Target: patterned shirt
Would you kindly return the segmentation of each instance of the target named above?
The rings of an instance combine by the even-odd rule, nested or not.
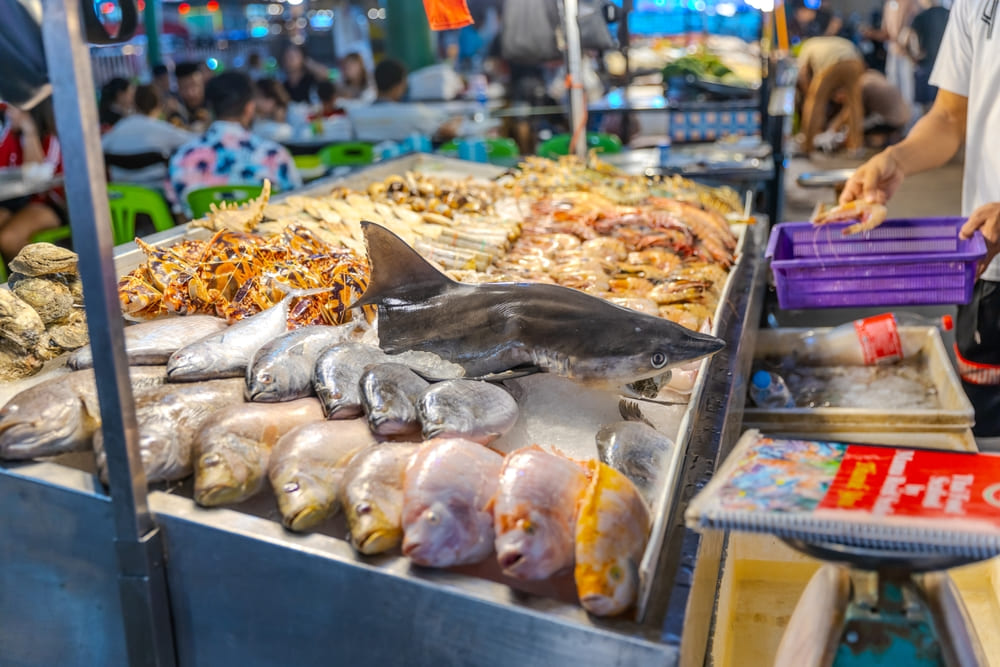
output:
[[[174,204],[180,204],[189,217],[191,213],[187,203],[187,193],[200,188],[231,184],[262,184],[265,178],[271,180],[273,188],[289,191],[302,185],[302,180],[288,151],[277,143],[255,136],[239,124],[231,121],[215,121],[202,136],[180,147],[170,161],[168,195]]]

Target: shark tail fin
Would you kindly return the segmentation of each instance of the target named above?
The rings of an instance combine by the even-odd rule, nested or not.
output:
[[[353,304],[352,308],[378,303],[385,298],[394,295],[416,300],[439,293],[453,281],[431,264],[395,234],[379,224],[363,220],[361,224],[368,252],[371,275],[368,287],[363,296]]]

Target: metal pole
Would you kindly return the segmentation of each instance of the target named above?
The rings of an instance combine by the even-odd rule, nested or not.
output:
[[[564,0],[564,9],[563,14],[565,26],[567,70],[570,84],[570,114],[571,136],[576,140],[574,144],[570,146],[570,153],[584,158],[587,152],[586,127],[580,127],[586,123],[586,110],[583,87],[581,43],[578,20],[578,0]]]
[[[124,344],[122,322],[113,265],[111,227],[89,50],[83,39],[81,3],[67,0],[44,0],[42,30],[48,70],[53,89],[56,120],[62,151],[74,245],[79,257],[100,407],[115,529],[115,543],[119,564],[119,585],[130,665],[165,667],[175,664],[172,626],[168,603],[161,536],[150,515],[147,503],[146,481],[139,454],[133,401]]]
[[[160,36],[162,33],[162,9],[161,0],[146,0],[145,8],[143,11],[143,20],[145,32],[147,39],[146,55],[150,68],[162,63],[162,59],[160,44]]]

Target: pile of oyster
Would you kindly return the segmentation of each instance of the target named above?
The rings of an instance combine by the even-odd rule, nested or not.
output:
[[[9,290],[0,289],[0,381],[8,381],[29,376],[40,371],[45,361],[88,343],[88,333],[83,307],[82,283],[79,278],[76,253],[49,243],[36,243],[26,246],[10,263]]]

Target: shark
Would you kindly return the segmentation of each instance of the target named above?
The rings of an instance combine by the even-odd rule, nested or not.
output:
[[[554,373],[591,386],[616,387],[662,375],[671,368],[710,356],[724,348],[725,342],[712,335],[692,331],[668,320],[627,309],[570,287],[539,283],[458,283],[440,271],[391,231],[374,222],[361,222],[372,275],[367,290],[351,307],[376,306],[380,347],[390,354],[413,350],[431,352],[466,369],[466,377],[486,379],[540,372]]]

